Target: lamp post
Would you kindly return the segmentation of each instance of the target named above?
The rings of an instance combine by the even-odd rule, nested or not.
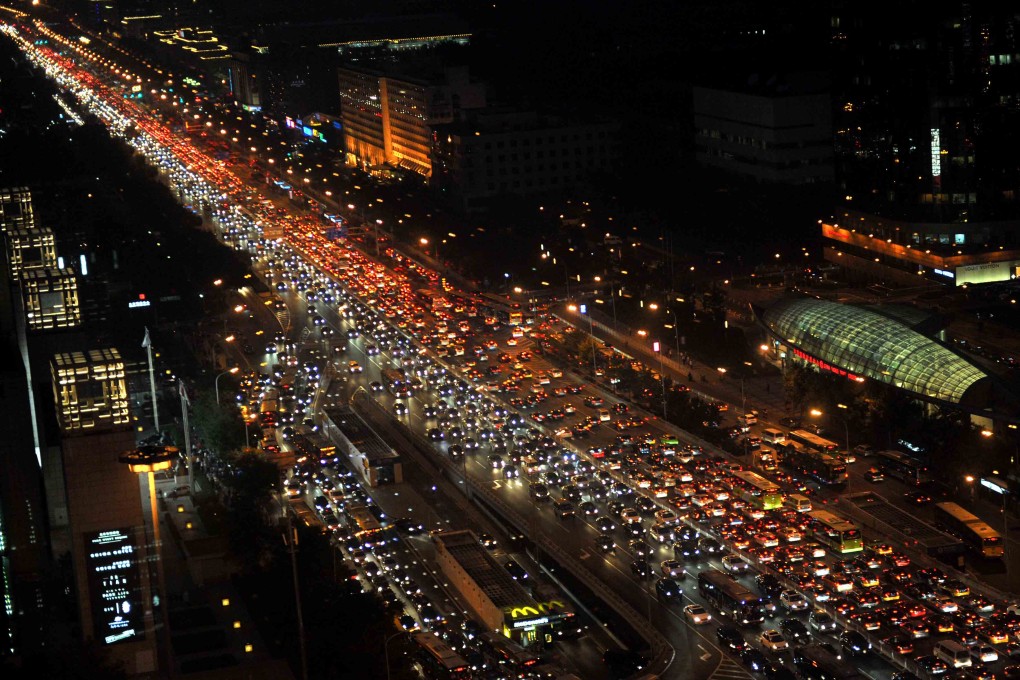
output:
[[[218,382],[221,377],[227,374],[235,374],[239,371],[239,367],[233,367],[229,369],[218,374],[215,379],[214,382],[216,401],[217,404],[220,404],[220,395],[218,386]]]
[[[134,474],[147,474],[152,526],[153,550],[155,557],[158,587],[161,598],[160,605],[163,633],[164,664],[169,676],[173,676],[173,665],[170,660],[171,650],[170,644],[168,611],[163,562],[161,555],[161,545],[158,510],[156,500],[155,472],[170,469],[173,459],[177,458],[178,448],[170,446],[144,446],[122,453],[119,457],[119,462],[126,464]]]
[[[653,351],[659,355],[659,368],[661,387],[662,400],[663,420],[667,421],[667,400],[665,378],[663,368],[663,362],[660,343],[659,341],[653,341]]]
[[[589,313],[585,304],[576,305],[571,303],[567,308],[570,312],[577,312],[582,316],[587,316],[589,321],[589,332],[592,354],[593,378],[597,376],[597,361],[596,340],[593,331],[593,320],[591,314]]]
[[[399,631],[386,638],[384,642],[384,651],[386,675],[387,680],[390,680],[390,666],[388,652],[388,646],[391,640],[397,637],[406,634],[402,631]]]

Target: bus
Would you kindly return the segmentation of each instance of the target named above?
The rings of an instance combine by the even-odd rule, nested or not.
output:
[[[721,615],[730,617],[734,623],[749,626],[761,624],[765,618],[765,611],[760,598],[746,587],[728,575],[716,569],[705,569],[698,574],[698,585],[700,594],[720,611]]]
[[[839,452],[839,447],[836,443],[805,430],[794,430],[789,433],[788,439],[801,444],[819,452],[835,455]]]
[[[467,678],[470,674],[470,666],[451,647],[434,633],[430,632],[421,631],[410,634],[420,651],[419,658],[425,668],[424,676],[429,677],[452,678]]]
[[[792,659],[799,677],[808,680],[857,680],[863,677],[859,672],[855,665],[842,659],[841,655],[833,651],[831,647],[815,643],[794,647]]]
[[[1004,554],[1004,545],[1001,535],[979,518],[953,502],[940,502],[934,504],[934,521],[936,526],[959,538],[982,556],[988,558],[1001,558]]]
[[[503,635],[497,633],[485,632],[480,637],[486,644],[489,651],[499,664],[518,672],[522,672],[540,663],[541,659],[524,647]]]
[[[381,374],[384,386],[394,397],[401,398],[408,398],[412,396],[413,392],[410,381],[407,379],[406,374],[403,369],[385,369]]]
[[[509,312],[508,319],[508,324],[512,326],[520,326],[523,322],[523,313],[518,310],[513,310]]]
[[[788,439],[782,446],[782,464],[793,471],[810,477],[821,484],[827,486],[841,486],[846,484],[848,476],[845,462],[831,455],[816,451],[802,444]]]
[[[852,522],[826,510],[815,510],[807,513],[811,520],[810,530],[815,539],[819,542],[842,554],[864,551],[864,541],[861,532]]]
[[[774,483],[752,471],[734,471],[732,475],[743,483],[743,500],[765,510],[770,510],[782,507],[784,499],[780,487]]]
[[[348,526],[352,532],[362,543],[367,548],[373,545],[385,542],[383,527],[377,518],[368,507],[362,505],[358,506],[344,506],[344,512]]]
[[[889,450],[880,450],[875,453],[876,464],[886,475],[916,486],[924,484],[932,480],[927,467],[919,460],[899,451]]]

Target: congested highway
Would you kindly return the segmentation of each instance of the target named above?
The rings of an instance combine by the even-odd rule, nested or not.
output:
[[[1016,604],[972,593],[966,584],[867,533],[823,541],[817,521],[787,503],[769,508],[746,478],[750,462],[729,457],[547,360],[542,338],[573,332],[546,309],[518,310],[511,304],[452,289],[420,264],[388,254],[383,261],[328,235],[335,220],[262,193],[122,94],[107,65],[82,57],[81,47],[40,25],[34,29],[67,46],[72,55],[41,50],[22,37],[21,47],[86,109],[145,156],[184,202],[209,219],[225,242],[251,255],[255,270],[271,293],[264,299],[248,291],[249,306],[283,301],[263,335],[235,340],[254,364],[286,364],[312,346],[321,351],[313,361],[343,389],[319,394],[319,386],[299,385],[312,396],[301,415],[311,422],[290,424],[296,433],[315,427],[315,405],[366,393],[398,424],[477,485],[487,486],[517,515],[527,519],[530,539],[550,538],[650,622],[677,652],[662,677],[745,677],[745,670],[771,677],[815,677],[812,663],[882,679],[903,668],[920,675],[943,675],[952,670],[935,647],[943,640],[962,641],[967,651],[954,665],[969,668],[972,677],[1018,677],[1008,658],[1020,653]],[[357,545],[339,524],[333,527],[368,588],[390,593],[414,612],[414,627],[435,625],[436,615],[460,609],[430,575],[426,542],[406,541],[397,547]],[[360,498],[349,474],[333,467],[301,487],[322,515],[337,505],[328,493],[338,488]],[[755,597],[737,606],[719,599],[708,586],[713,570],[728,574]],[[804,489],[803,479],[773,475],[782,497]],[[251,419],[267,388],[278,389],[283,371],[273,385],[259,383],[248,398]],[[431,502],[420,495],[408,505],[423,509]]]

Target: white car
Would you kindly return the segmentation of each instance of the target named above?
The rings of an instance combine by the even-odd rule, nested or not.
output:
[[[731,573],[745,573],[748,569],[748,564],[738,555],[726,555],[721,560],[724,568]]]
[[[981,646],[976,646],[971,649],[971,657],[983,663],[993,663],[999,660],[998,652],[992,646],[986,645],[979,645]]]
[[[809,601],[801,594],[795,591],[789,590],[784,590],[780,596],[780,601],[783,606],[790,611],[802,611],[808,609],[810,605]]]
[[[684,611],[685,615],[690,621],[696,625],[703,625],[709,623],[712,618],[711,614],[698,604],[691,604],[684,607]]]
[[[762,646],[766,649],[773,652],[779,652],[789,650],[789,644],[778,630],[770,629],[763,632],[759,639]]]

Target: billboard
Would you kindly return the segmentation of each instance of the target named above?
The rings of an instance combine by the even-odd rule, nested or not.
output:
[[[133,528],[122,528],[84,534],[86,568],[95,639],[105,644],[113,644],[124,641],[142,639],[145,635],[142,589],[138,550],[135,544]]]

